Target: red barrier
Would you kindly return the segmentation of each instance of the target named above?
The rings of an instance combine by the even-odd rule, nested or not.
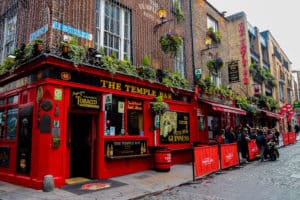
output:
[[[289,144],[292,144],[296,142],[296,133],[294,132],[289,132],[288,134]]]
[[[201,176],[206,175],[219,170],[220,168],[219,163],[218,146],[216,145],[214,145],[212,146],[195,147],[194,150],[194,157],[195,175],[197,176]]]
[[[257,145],[256,144],[256,140],[251,140],[249,141],[248,142],[248,148],[249,160],[252,160],[256,158],[259,153],[259,149]]]
[[[283,133],[282,136],[283,139],[283,143],[285,146],[289,144],[289,134],[287,133]]]
[[[238,158],[238,148],[237,143],[234,143],[230,144],[224,144],[220,145],[221,151],[221,169],[224,169],[233,166],[238,165],[239,161]]]

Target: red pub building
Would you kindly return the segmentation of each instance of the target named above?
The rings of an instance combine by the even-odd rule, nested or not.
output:
[[[70,5],[71,1],[53,1],[49,3],[32,0],[20,3],[19,1],[5,2],[1,17],[4,24],[10,22],[10,28],[3,33],[12,33],[14,42],[10,48],[18,48],[14,51],[1,51],[1,58],[8,62],[8,54],[14,54],[15,60],[12,66],[7,65],[0,78],[0,179],[6,181],[34,188],[42,188],[43,178],[49,174],[53,176],[56,187],[63,186],[68,178],[83,177],[94,179],[102,179],[153,168],[153,149],[158,146],[168,148],[171,153],[171,164],[190,162],[192,158],[191,149],[192,143],[196,138],[196,107],[194,94],[192,90],[173,87],[160,81],[147,79],[109,68],[116,65],[117,60],[129,60],[136,66],[147,65],[142,61],[146,54],[150,58],[152,67],[158,71],[171,70],[180,72],[188,81],[193,79],[190,56],[182,56],[191,54],[190,41],[186,40],[179,56],[174,59],[160,49],[160,38],[164,33],[177,34],[184,39],[190,36],[190,30],[182,27],[188,27],[189,15],[186,15],[183,22],[158,17],[157,12],[160,7],[166,7],[170,14],[175,6],[180,6],[183,12],[188,13],[188,2],[182,0],[179,5],[169,2],[162,4],[150,0],[137,3],[130,1],[110,1],[98,0],[86,5],[83,1]],[[163,101],[168,105],[168,110],[158,118],[151,112],[151,103],[156,97],[163,97]],[[70,41],[74,39],[87,49],[94,46],[93,63],[89,61],[90,53],[82,56],[80,48]],[[25,54],[28,47],[34,48],[39,37],[44,45],[43,52],[30,50],[31,55]],[[61,46],[67,42],[72,49],[65,53]],[[104,60],[96,61],[100,48],[103,52]],[[42,12],[36,13],[38,7]],[[123,62],[118,61],[118,66]]]

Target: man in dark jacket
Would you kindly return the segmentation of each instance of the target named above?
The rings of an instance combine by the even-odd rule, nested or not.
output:
[[[260,151],[261,161],[264,161],[264,152],[267,144],[266,139],[264,135],[262,130],[258,130],[256,139],[256,143]]]

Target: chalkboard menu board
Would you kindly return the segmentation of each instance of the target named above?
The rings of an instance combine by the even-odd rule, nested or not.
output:
[[[234,82],[238,82],[240,81],[239,76],[239,67],[237,59],[236,61],[232,61],[228,63],[228,69],[229,81],[230,83]]]

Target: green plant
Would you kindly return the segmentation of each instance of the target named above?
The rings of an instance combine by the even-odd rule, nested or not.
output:
[[[26,44],[24,51],[24,55],[25,55],[24,59],[29,59],[40,54],[41,53],[43,49],[43,45],[44,41],[40,38],[37,38],[35,39],[30,42]]]
[[[163,98],[162,96],[158,96],[156,97],[155,97],[154,101],[153,101],[150,103],[151,109],[156,115],[160,115],[167,111],[168,109],[168,104],[164,102],[163,103]]]
[[[214,28],[213,27],[209,27],[206,34],[206,37],[210,38],[213,42],[217,43],[221,43],[222,37],[220,31],[216,30],[218,31],[214,31]]]
[[[66,58],[70,58],[76,67],[77,67],[78,64],[82,63],[85,57],[85,49],[81,46],[78,43],[77,38],[76,36],[72,36],[70,40],[66,41],[62,41],[61,43],[62,47],[67,47],[67,51],[69,52],[63,52],[63,53]]]
[[[235,97],[237,106],[242,109],[250,113],[255,114],[257,111],[257,106],[252,104],[251,103],[246,97],[237,95]]]
[[[223,58],[217,57],[215,58],[209,59],[206,64],[206,66],[210,72],[212,74],[216,76],[217,75],[218,75],[219,70],[223,67],[224,63],[222,59]]]
[[[172,87],[185,88],[185,90],[188,86],[188,81],[183,77],[181,73],[177,72],[173,72],[169,70],[167,70],[166,72],[165,70],[165,75],[162,80],[162,84],[167,85],[165,86],[172,88]]]
[[[15,59],[10,57],[7,57],[3,60],[5,61],[0,65],[0,74],[3,74],[12,70],[13,70],[15,65],[16,65]]]
[[[138,74],[141,78],[145,79],[151,82],[154,82],[156,78],[156,73],[155,69],[149,66],[147,66],[143,65],[145,66],[140,66],[137,68]]]
[[[183,13],[179,5],[179,1],[177,0],[175,0],[174,3],[174,12],[177,22],[179,23],[183,21],[184,21],[185,18]]]
[[[179,52],[182,47],[182,43],[183,41],[182,37],[172,32],[168,32],[168,33],[161,36],[160,41],[161,48],[163,52],[168,53],[173,57],[175,57],[177,56]]]
[[[151,64],[150,65],[150,60],[147,54],[145,54],[142,61],[143,66],[150,66]]]

